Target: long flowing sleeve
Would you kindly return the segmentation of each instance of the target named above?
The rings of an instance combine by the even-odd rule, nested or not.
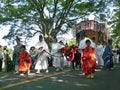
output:
[[[26,71],[30,69],[31,64],[31,60],[29,54],[28,55],[27,51],[23,50],[19,53],[19,59],[18,57],[19,61],[19,71]]]

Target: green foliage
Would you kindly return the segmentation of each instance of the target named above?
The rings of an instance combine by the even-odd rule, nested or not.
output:
[[[74,39],[69,40],[68,44],[69,46],[76,45],[76,38],[72,38]]]
[[[116,27],[114,28],[112,33],[113,33],[112,37],[114,40],[114,44],[119,44],[120,46],[120,24],[119,20],[116,24]]]
[[[120,0],[116,0],[116,9],[114,11],[115,13],[113,17],[112,18],[112,25],[113,31],[112,32],[113,44],[115,45],[119,45],[120,47]]]
[[[106,16],[106,15],[103,14],[105,11],[107,7],[109,1],[112,1],[110,0],[6,0],[6,3],[3,4],[0,9],[0,24],[5,25],[11,25],[10,31],[9,31],[8,35],[5,36],[4,39],[8,39],[12,41],[14,41],[14,38],[17,36],[24,37],[26,41],[29,37],[31,37],[37,34],[37,33],[41,33],[42,34],[50,39],[50,37],[56,37],[57,33],[60,32],[60,31],[65,33],[70,28],[77,24],[77,20],[83,18],[81,19],[85,19],[89,17],[87,16],[91,14],[98,15],[98,14],[100,15],[99,18],[105,20]]]

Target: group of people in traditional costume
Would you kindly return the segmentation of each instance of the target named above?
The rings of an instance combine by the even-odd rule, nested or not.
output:
[[[16,39],[16,41],[17,45],[14,46],[13,57],[14,64],[15,68],[15,74],[21,74],[19,75],[29,74],[30,72],[30,70],[31,68],[37,70],[36,73],[40,73],[41,70],[45,70],[45,72],[48,72],[48,63],[47,56],[48,58],[48,53],[44,53],[47,52],[49,52],[48,46],[45,41],[44,42],[43,36],[40,35],[39,38],[39,42],[37,42],[36,47],[32,46],[34,47],[31,47],[30,52],[29,54],[26,50],[26,46],[22,44],[21,43],[19,38]]]
[[[95,43],[95,39],[94,37],[91,39],[87,37],[85,36],[87,35],[82,35],[80,38],[79,45],[74,46],[76,45],[69,46],[67,43],[65,45],[60,39],[59,43],[56,39],[52,44],[52,48],[50,51],[47,44],[44,40],[43,36],[41,35],[39,36],[39,40],[36,45],[31,47],[30,50],[30,52],[28,53],[25,48],[26,48],[25,45],[21,44],[20,40],[18,37],[16,40],[17,44],[14,48],[13,55],[13,59],[16,73],[19,73],[20,75],[29,74],[30,72],[30,70],[35,70],[37,74],[41,73],[41,71],[45,71],[43,72],[47,73],[49,72],[48,67],[48,58],[52,57],[53,61],[53,67],[55,67],[55,71],[59,71],[64,69],[65,65],[71,66],[74,69],[79,66],[79,68],[81,68],[83,72],[83,74],[87,76],[87,78],[94,78],[94,73],[97,66],[101,67],[99,68],[103,68],[106,70],[110,70],[113,66],[113,54],[112,50],[110,46],[112,42],[111,40],[108,40],[108,44],[104,44],[104,45],[99,42],[98,42],[97,46]]]

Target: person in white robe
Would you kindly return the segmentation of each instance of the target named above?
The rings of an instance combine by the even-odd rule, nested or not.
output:
[[[48,58],[47,57],[49,57],[49,54],[48,54],[49,53],[49,49],[47,43],[44,41],[44,39],[42,35],[39,36],[39,42],[38,41],[35,47],[36,47],[36,51],[37,51],[37,60],[36,60],[36,65],[35,65],[35,68],[37,71],[36,73],[40,73],[41,70],[45,70],[47,74],[48,73]],[[48,53],[47,53],[48,52]]]
[[[119,62],[119,53],[118,55],[119,51],[119,46],[117,44],[115,47],[115,50],[113,50],[114,58],[113,60],[115,61],[113,62],[118,64]]]
[[[53,65],[56,69],[56,71],[63,70],[63,66],[64,60],[62,50],[62,48],[65,46],[61,43],[62,41],[58,42],[56,42],[52,44],[52,50],[51,54],[53,55]]]
[[[96,48],[98,60],[98,66],[100,66],[100,68],[103,68],[104,64],[103,58],[102,57],[104,49],[103,45],[99,42],[98,43],[98,44]]]
[[[98,66],[98,57],[97,50],[97,46],[95,42],[95,37],[92,37],[91,39],[93,43],[92,44],[93,49],[94,48],[96,56],[96,62]]]

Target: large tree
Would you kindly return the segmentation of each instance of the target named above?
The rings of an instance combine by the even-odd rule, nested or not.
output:
[[[29,37],[32,37],[38,33],[43,34],[45,37],[45,39],[48,43],[49,45],[49,40],[50,42],[52,38],[55,38],[59,31],[60,32],[67,32],[68,28],[72,28],[73,25],[75,25],[77,20],[80,19],[85,19],[91,14],[93,14],[97,16],[98,18],[103,20],[106,21],[106,17],[110,16],[109,15],[109,7],[107,6],[110,6],[109,2],[111,2],[111,0],[1,0],[0,17],[0,24],[3,25],[10,25],[10,29],[8,35],[7,35],[3,38],[10,40],[8,41],[13,41],[16,36],[25,37],[26,39],[24,40],[28,40]]]
[[[112,24],[111,26],[112,30],[111,29],[112,33],[113,43],[115,45],[117,45],[119,44],[120,46],[120,0],[116,0],[115,6],[117,7],[114,9],[114,16],[113,14],[111,22]]]

